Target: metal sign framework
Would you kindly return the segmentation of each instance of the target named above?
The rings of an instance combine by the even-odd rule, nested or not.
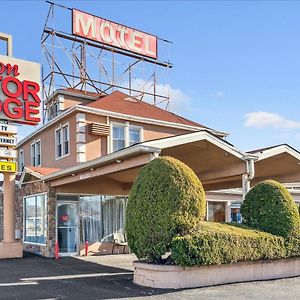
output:
[[[164,78],[168,80],[169,70],[173,67],[168,58],[171,42],[163,39],[159,39],[160,53],[164,50],[167,61],[161,61],[145,57],[106,45],[81,38],[66,32],[65,28],[62,29],[58,28],[61,23],[55,24],[57,18],[62,18],[66,19],[66,13],[70,13],[73,9],[48,1],[49,7],[41,39],[42,57],[42,83],[44,95],[44,111],[43,120],[45,120],[45,115],[47,108],[47,100],[56,89],[65,88],[78,89],[85,92],[94,92],[105,95],[112,92],[117,89],[141,100],[144,100],[166,109],[170,108],[170,99],[168,89],[169,85],[164,85],[168,88],[163,88],[158,82]],[[71,16],[69,16],[70,24],[71,26]]]

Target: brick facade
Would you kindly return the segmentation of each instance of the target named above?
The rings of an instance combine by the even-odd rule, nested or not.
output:
[[[16,229],[21,231],[21,239],[23,239],[23,198],[27,196],[32,195],[43,193],[47,193],[47,240],[46,245],[30,243],[24,242],[24,251],[30,252],[36,254],[48,257],[54,257],[54,248],[56,232],[56,194],[55,189],[51,188],[48,184],[41,181],[37,181],[33,182],[25,183],[22,186],[17,188],[17,201],[16,208],[17,212]]]

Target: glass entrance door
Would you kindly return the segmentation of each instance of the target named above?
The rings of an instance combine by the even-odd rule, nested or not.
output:
[[[79,233],[78,227],[79,221],[78,223],[79,218],[78,213],[78,203],[62,202],[58,202],[57,211],[57,238],[59,246],[59,252],[61,256],[75,255],[78,254],[78,245],[79,237],[78,239]]]

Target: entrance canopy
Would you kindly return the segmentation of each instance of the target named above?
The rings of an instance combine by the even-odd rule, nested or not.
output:
[[[120,195],[127,195],[140,169],[153,159],[159,155],[167,155],[179,159],[191,167],[201,180],[206,190],[233,187],[241,187],[242,183],[242,175],[247,174],[247,167],[246,160],[257,158],[251,154],[243,154],[223,139],[219,138],[207,131],[202,131],[154,140],[138,144],[79,165],[44,176],[43,180],[57,189],[57,192],[68,193],[97,194]]]
[[[271,179],[276,180],[282,183],[287,183],[300,182],[300,154],[297,150],[286,144],[281,144],[283,145],[279,145],[267,148],[255,150],[249,153],[256,155],[258,159],[255,164],[255,177],[252,182],[253,185],[257,183],[267,179]]]
[[[232,187],[242,187],[242,175],[247,174],[247,165],[246,161],[256,159],[256,156],[250,154],[248,155],[241,152],[232,145],[224,140],[205,131],[198,132],[171,137],[142,143],[145,145],[159,148],[161,151],[161,155],[166,155],[171,156],[180,160],[192,168],[199,178],[204,186],[205,190],[211,190]]]
[[[36,168],[32,170],[25,168],[25,172],[34,175],[39,171],[38,179],[48,182],[51,187],[55,187],[57,192],[66,193],[91,194],[122,195],[127,195],[141,168],[156,157],[166,155],[179,159],[192,168],[200,179],[206,191],[234,188],[239,188],[243,186],[243,179],[249,175],[249,161],[255,161],[255,176],[250,183],[253,185],[265,179],[273,179],[283,183],[300,182],[300,153],[288,145],[280,145],[268,148],[252,151],[246,154],[239,151],[229,143],[207,131],[202,131],[191,133],[154,140],[135,145],[64,170],[53,169],[51,173],[45,172],[44,168]]]

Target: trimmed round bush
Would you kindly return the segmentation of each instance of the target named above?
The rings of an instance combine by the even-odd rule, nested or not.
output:
[[[278,182],[271,180],[267,180],[258,184],[248,192],[241,207],[241,213],[243,217],[243,222],[249,226],[280,236],[286,237],[299,234],[300,226],[300,219],[298,209],[291,195],[285,187]]]
[[[162,262],[162,255],[166,254],[170,249],[172,239],[176,236],[181,236],[189,233],[191,229],[197,226],[201,220],[204,220],[206,213],[206,200],[204,190],[200,181],[193,171],[186,165],[180,161],[171,157],[158,157],[146,165],[140,172],[132,187],[129,196],[126,213],[126,230],[129,246],[139,259],[143,259],[149,262],[158,263]]]

